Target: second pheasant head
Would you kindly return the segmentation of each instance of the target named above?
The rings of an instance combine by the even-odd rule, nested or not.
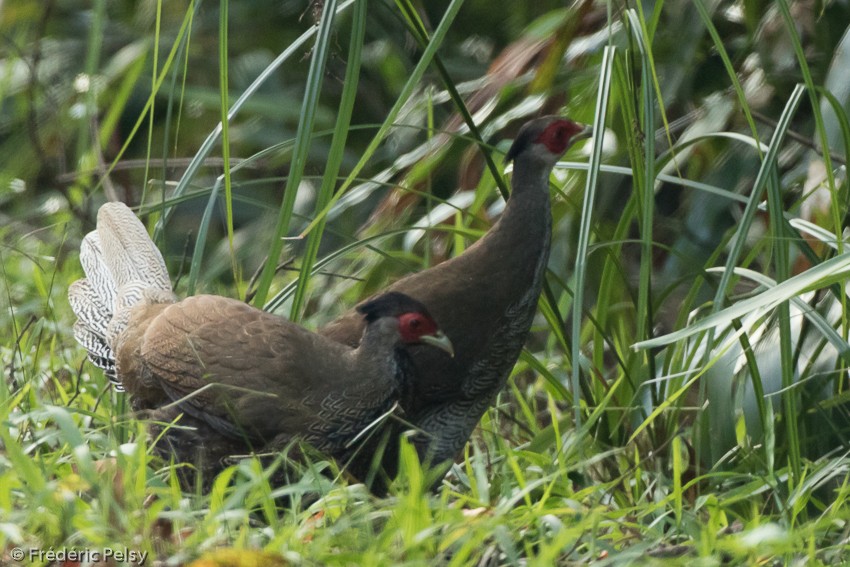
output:
[[[363,316],[368,328],[384,328],[390,333],[397,332],[397,339],[402,345],[423,344],[433,346],[446,352],[451,356],[455,356],[452,344],[448,337],[439,329],[437,324],[424,305],[407,295],[397,292],[388,292],[358,306],[357,311]]]

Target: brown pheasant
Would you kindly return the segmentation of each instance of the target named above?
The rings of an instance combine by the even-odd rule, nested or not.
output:
[[[513,161],[512,193],[500,218],[486,235],[460,255],[429,269],[408,276],[390,285],[387,290],[405,293],[427,306],[453,341],[456,354],[452,359],[432,349],[412,346],[411,394],[401,399],[406,418],[420,433],[414,438],[422,460],[435,464],[456,458],[481,417],[504,385],[519,356],[529,331],[541,291],[550,248],[551,218],[549,195],[549,177],[557,161],[571,145],[591,134],[590,128],[561,117],[548,116],[533,120],[524,125],[506,156],[506,161]],[[363,322],[354,309],[320,330],[324,336],[351,346],[358,345],[363,329]],[[397,456],[394,451],[402,427],[397,427],[390,437],[382,465],[389,477],[394,474]],[[366,453],[356,465],[361,475],[372,467],[372,453]]]
[[[172,421],[185,414],[179,425],[189,425],[191,429],[174,428],[167,431],[168,450],[178,461],[203,462],[207,472],[215,472],[230,453],[279,452],[298,439],[334,457],[344,459],[354,438],[394,406],[405,387],[411,345],[423,345],[451,359],[451,344],[422,304],[399,292],[383,294],[357,307],[357,316],[363,324],[359,345],[353,349],[241,302],[220,296],[202,295],[178,301],[172,291],[164,260],[142,225],[129,208],[120,203],[109,203],[100,208],[96,231],[87,235],[81,246],[81,260],[87,277],[74,283],[69,290],[69,300],[78,319],[74,329],[77,340],[87,349],[90,359],[120,387],[130,392],[134,409],[149,410],[156,421]]]

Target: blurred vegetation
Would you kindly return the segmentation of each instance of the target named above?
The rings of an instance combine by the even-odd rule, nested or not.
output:
[[[762,563],[837,564],[848,560],[848,325],[846,292],[850,74],[850,4],[843,0],[592,2],[417,1],[142,1],[9,0],[0,6],[0,255],[2,263],[0,427],[0,563],[11,563],[13,548],[131,547],[170,564],[233,564],[229,548],[263,550],[240,560],[318,564],[409,564]],[[547,288],[532,335],[509,384],[436,495],[428,493],[413,450],[404,446],[400,478],[390,497],[378,500],[344,478],[332,463],[315,462],[290,486],[272,486],[257,462],[248,460],[222,473],[210,495],[180,493],[174,465],[153,459],[143,426],[73,342],[66,287],[81,274],[76,251],[100,204],[114,198],[136,206],[165,253],[180,294],[208,291],[246,299],[315,328],[393,279],[458,254],[484,232],[501,210],[502,155],[524,118],[560,111],[606,132],[568,155],[552,177],[554,233]]]

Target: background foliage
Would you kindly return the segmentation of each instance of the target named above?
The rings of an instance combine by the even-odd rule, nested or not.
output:
[[[253,2],[13,0],[0,5],[0,230],[3,382],[0,391],[0,562],[12,562],[12,549],[125,547],[148,551],[157,561],[232,560],[221,548],[251,549],[236,561],[347,564],[560,564],[654,562],[835,564],[847,560],[848,466],[846,255],[850,8],[846,1],[659,1],[654,3],[446,1]],[[173,465],[152,459],[143,428],[73,342],[66,287],[80,275],[77,248],[102,202],[116,198],[138,207],[166,256],[180,293],[214,292],[246,299],[315,328],[394,278],[458,254],[486,230],[503,205],[501,156],[524,118],[561,111],[606,133],[568,155],[553,176],[554,251],[535,329],[509,384],[437,494],[430,494],[412,449],[402,451],[402,473],[390,497],[376,500],[325,462],[314,463],[289,487],[272,486],[258,464],[249,460],[221,474],[210,495],[180,493]]]

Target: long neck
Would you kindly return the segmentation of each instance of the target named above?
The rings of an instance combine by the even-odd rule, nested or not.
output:
[[[382,320],[378,320],[366,326],[360,345],[350,353],[353,359],[353,366],[360,382],[360,389],[367,391],[387,391],[398,388],[400,384],[398,352],[399,345],[398,333],[395,328],[389,328],[390,323]]]
[[[512,179],[512,193],[506,205],[500,224],[511,225],[505,232],[514,236],[517,245],[525,246],[525,253],[540,258],[541,255],[548,257],[551,233],[551,211],[549,189],[549,175],[552,169],[523,159],[515,161]],[[523,235],[522,239],[516,239],[517,234]]]
[[[491,332],[495,338],[488,347],[482,363],[472,368],[465,380],[465,392],[472,397],[490,392],[494,393],[502,387],[530,329],[542,288],[550,250],[552,222],[548,188],[549,168],[537,168],[524,172],[521,168],[514,171],[513,191],[502,217],[481,242],[490,239],[493,245],[504,252],[490,261],[494,264],[489,268],[499,275],[499,283],[491,293],[502,295],[496,298],[497,304],[506,306],[505,311],[499,313]],[[494,371],[498,378],[494,381]]]
[[[513,272],[506,277],[515,276],[519,281],[528,282],[528,270],[534,270],[534,285],[539,291],[539,284],[548,258],[552,225],[550,199],[548,189],[548,177],[551,170],[520,159],[515,163],[511,195],[500,218],[487,234],[467,250],[466,254],[480,254],[482,262],[466,264],[476,266],[486,273],[499,273],[501,266],[510,265]],[[500,254],[487,253],[486,250],[500,250]]]
[[[549,177],[552,171],[552,163],[546,165],[528,156],[520,155],[514,162],[512,180],[512,186],[513,192],[529,190],[540,192],[548,195],[548,189]]]
[[[549,190],[549,177],[551,173],[551,167],[542,166],[525,159],[519,159],[514,163],[513,184],[513,192],[511,199],[521,200],[522,205],[516,208],[525,209],[524,213],[531,216],[527,230],[532,234],[529,239],[537,244],[538,248],[534,271],[533,284],[530,290],[535,296],[534,304],[541,290],[543,278],[547,264],[551,245],[552,220]],[[522,217],[519,222],[526,222]],[[525,215],[516,215],[520,217]]]

